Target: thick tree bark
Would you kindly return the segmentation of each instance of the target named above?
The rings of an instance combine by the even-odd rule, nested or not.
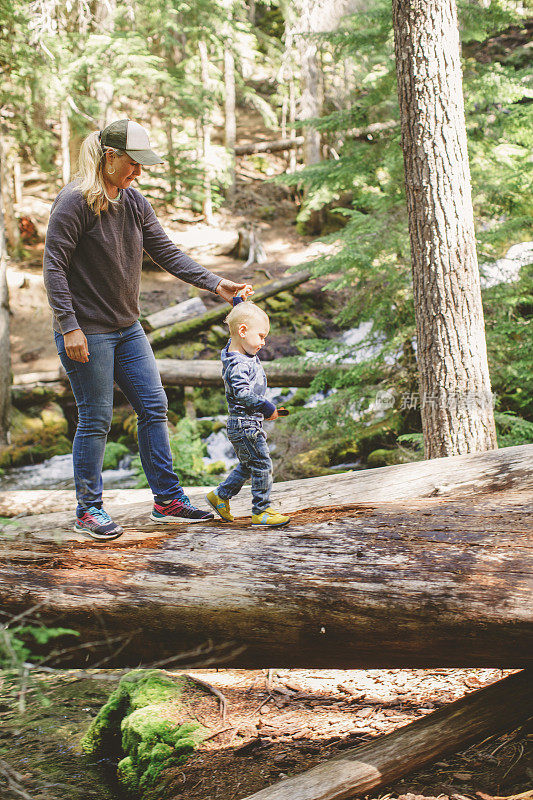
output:
[[[497,733],[515,729],[533,714],[533,670],[529,669],[510,676],[464,697],[427,716],[362,746],[348,750],[308,771],[255,793],[243,800],[344,800],[365,794],[369,791],[388,784],[440,758]]]
[[[312,494],[304,489],[306,481],[289,483],[282,494],[274,484],[273,500],[294,516],[289,526],[259,537],[247,519],[221,524],[158,526],[148,521],[149,503],[113,509],[114,517],[127,527],[123,537],[105,545],[84,539],[72,530],[72,513],[30,517],[5,526],[0,541],[0,602],[5,613],[15,613],[39,604],[43,621],[80,630],[80,645],[118,634],[125,649],[115,653],[106,645],[87,648],[94,656],[111,655],[110,665],[130,665],[171,657],[209,639],[216,646],[233,648],[233,657],[214,657],[217,667],[227,662],[245,668],[269,665],[344,668],[457,666],[517,667],[533,664],[533,532],[529,513],[533,490],[507,491],[455,499],[432,498],[407,502],[356,505],[358,474],[329,479],[330,492],[320,490],[321,479],[311,480]],[[441,472],[449,471],[453,461],[456,473],[461,459],[480,466],[496,459],[493,483],[511,481],[499,451],[441,460]],[[62,665],[85,663],[86,649],[62,656]],[[249,495],[232,502],[235,513],[249,513]],[[341,491],[345,507],[323,507]],[[531,483],[531,464],[528,478],[515,472],[518,483]],[[202,503],[200,491],[189,491],[192,501]]]
[[[412,258],[423,430],[428,458],[489,449],[497,446],[487,359],[475,239],[464,113],[458,32],[455,0],[393,0],[393,12],[396,59]]]

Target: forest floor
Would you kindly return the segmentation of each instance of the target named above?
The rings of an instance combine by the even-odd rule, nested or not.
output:
[[[275,670],[269,691],[263,671],[196,669],[188,673],[207,681],[224,693],[228,703],[225,721],[221,718],[216,700],[209,696],[195,709],[199,720],[215,733],[183,766],[163,772],[155,795],[160,800],[240,800],[267,786],[305,770],[346,750],[392,731],[508,674],[497,669],[361,670]],[[22,797],[31,800],[119,800],[122,796],[114,778],[112,759],[96,762],[80,753],[79,741],[122,673],[100,670],[80,674],[68,670],[36,678],[26,693],[27,711],[20,715],[5,683],[0,711],[0,798],[10,800]],[[446,757],[418,772],[367,795],[368,800],[484,800],[521,795],[523,800],[533,798],[533,732],[523,727]]]

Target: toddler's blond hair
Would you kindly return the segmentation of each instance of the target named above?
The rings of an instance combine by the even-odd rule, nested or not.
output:
[[[249,300],[236,305],[229,313],[225,319],[225,321],[229,328],[231,336],[237,335],[239,326],[243,323],[248,324],[254,320],[261,319],[269,322],[269,318],[265,311]]]

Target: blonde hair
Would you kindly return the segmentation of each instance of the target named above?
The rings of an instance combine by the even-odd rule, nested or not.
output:
[[[119,156],[124,155],[124,151],[109,147],[103,148],[100,142],[98,131],[93,131],[82,142],[78,159],[78,171],[75,177],[77,188],[85,198],[89,207],[97,216],[102,211],[108,210],[110,204],[117,204],[120,195],[115,198],[109,197],[103,177],[103,171],[106,160],[105,155],[108,150],[115,153]]]
[[[239,326],[244,323],[249,324],[252,320],[265,319],[269,323],[269,318],[265,311],[250,301],[246,301],[236,305],[229,313],[225,319],[226,324],[228,325],[232,336],[237,335]]]

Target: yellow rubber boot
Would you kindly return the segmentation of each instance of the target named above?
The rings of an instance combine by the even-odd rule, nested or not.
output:
[[[252,514],[252,526],[257,527],[280,527],[290,523],[290,517],[281,514],[276,512],[270,507],[258,514]]]
[[[218,496],[215,491],[210,491],[205,497],[207,502],[220,517],[224,522],[230,522],[234,520],[234,517],[231,513],[228,499],[224,499]]]

